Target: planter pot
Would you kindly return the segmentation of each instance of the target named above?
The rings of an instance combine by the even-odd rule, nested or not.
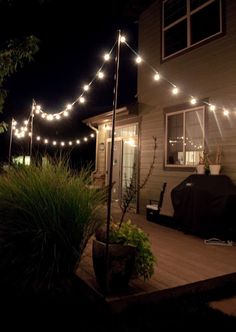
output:
[[[205,174],[205,165],[201,164],[200,164],[196,166],[197,173],[200,174]]]
[[[221,165],[217,165],[219,164],[215,165],[209,165],[210,169],[210,174],[213,175],[219,175],[221,169]]]
[[[108,279],[107,290],[106,287],[106,243],[97,240],[93,240],[93,248],[92,252],[93,264],[95,275],[98,283],[102,291],[113,292],[125,290],[128,286],[130,280],[134,269],[135,258],[136,248],[133,246],[117,244],[109,244],[108,257]]]

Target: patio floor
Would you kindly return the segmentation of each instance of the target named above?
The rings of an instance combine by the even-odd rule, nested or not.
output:
[[[84,286],[81,287],[92,300],[98,302],[107,307],[112,311],[119,311],[132,304],[141,303],[159,302],[159,301],[173,297],[208,291],[221,287],[230,283],[236,284],[236,246],[228,246],[206,245],[202,239],[191,235],[187,235],[180,231],[167,227],[149,222],[142,215],[132,214],[130,216],[133,222],[137,223],[141,228],[149,234],[153,250],[157,263],[155,267],[155,272],[151,279],[145,282],[140,279],[135,279],[131,281],[129,290],[124,293],[110,295],[105,297],[100,290],[95,278],[92,261],[92,239],[88,244],[86,248],[81,262],[76,274],[79,279],[79,283]]]

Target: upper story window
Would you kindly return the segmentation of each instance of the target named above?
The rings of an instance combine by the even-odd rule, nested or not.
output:
[[[184,50],[192,47],[202,42],[222,33],[222,0],[164,0],[162,6],[162,59],[164,60]]]
[[[199,162],[199,158],[203,153],[204,149],[205,135],[205,107],[203,106],[182,110],[174,112],[169,112],[165,114],[165,121],[166,125],[165,132],[165,167],[195,167]]]

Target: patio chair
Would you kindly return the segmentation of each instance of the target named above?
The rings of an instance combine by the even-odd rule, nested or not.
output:
[[[160,213],[164,197],[164,195],[166,188],[167,184],[168,183],[164,182],[160,193],[160,197],[159,200],[149,200],[149,204],[146,205],[146,219],[149,221],[157,221],[158,216]]]

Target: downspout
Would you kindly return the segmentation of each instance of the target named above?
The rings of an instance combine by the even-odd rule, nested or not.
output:
[[[99,133],[98,129],[91,125],[91,123],[86,124],[94,131],[95,131],[96,135],[96,148],[95,163],[95,169],[92,173],[92,178],[93,180],[93,175],[97,172],[98,164],[98,133]]]

